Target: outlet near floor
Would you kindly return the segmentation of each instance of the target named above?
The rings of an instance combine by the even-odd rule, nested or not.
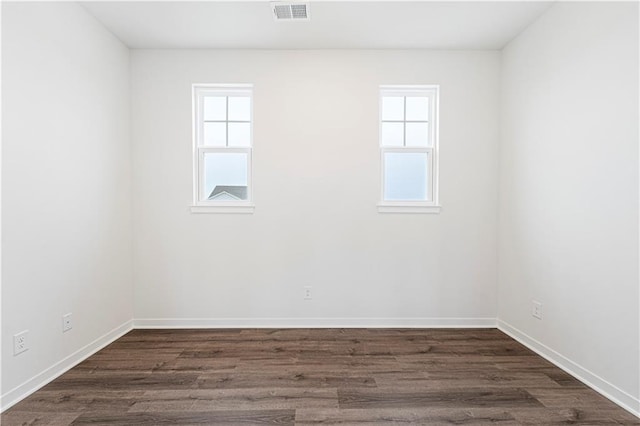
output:
[[[72,312],[62,316],[63,322],[63,327],[62,331],[65,332],[71,330],[73,325],[72,322]]]
[[[28,350],[28,339],[27,341],[28,334],[28,330],[19,333],[15,335],[14,336],[14,355],[17,355]]]
[[[307,300],[311,300],[312,298],[312,287],[310,286],[305,286],[304,289],[304,299]]]
[[[542,305],[540,302],[533,300],[532,303],[532,316],[540,320],[542,320]]]

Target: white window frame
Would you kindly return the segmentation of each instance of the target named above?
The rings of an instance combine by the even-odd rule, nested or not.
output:
[[[380,188],[380,201],[378,205],[378,212],[383,213],[439,213],[441,209],[439,202],[439,103],[439,85],[385,85],[380,87],[379,96],[379,138],[381,175]],[[429,101],[429,115],[427,121],[429,125],[429,137],[432,142],[430,147],[412,147],[402,146],[394,147],[382,145],[382,97],[427,97]],[[390,201],[384,199],[385,173],[385,166],[384,162],[385,154],[396,152],[408,153],[412,152],[427,154],[428,167],[430,171],[429,178],[430,185],[427,186],[427,200],[421,201]],[[397,121],[403,123],[410,122],[405,118]]]
[[[252,162],[253,138],[253,85],[249,84],[192,84],[192,100],[193,168],[193,203],[191,207],[191,213],[253,213],[255,208],[253,201]],[[251,106],[250,113],[250,143],[248,147],[210,146],[204,145],[204,100],[205,96],[238,96],[249,97]],[[204,192],[204,158],[206,153],[245,153],[247,157],[247,200],[235,201],[223,201],[207,200]],[[229,136],[226,131],[227,145]],[[225,123],[232,122],[226,118]]]

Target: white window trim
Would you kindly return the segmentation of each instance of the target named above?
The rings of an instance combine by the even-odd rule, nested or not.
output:
[[[439,202],[439,85],[408,85],[398,86],[382,85],[379,91],[379,137],[381,177],[380,184],[380,201],[377,206],[378,213],[440,213],[441,209]],[[431,147],[388,147],[382,145],[382,96],[426,96],[430,98],[430,110],[433,114],[429,117],[430,131],[430,136],[433,142]],[[385,172],[384,163],[384,154],[389,152],[419,152],[427,154],[431,173],[428,191],[428,201],[384,201]]]
[[[193,203],[190,207],[191,213],[244,213],[253,214],[255,207],[253,200],[252,158],[253,146],[253,84],[192,84],[192,141],[193,173]],[[251,125],[250,147],[216,147],[199,145],[202,136],[204,122],[202,118],[204,97],[208,93],[220,96],[248,96],[251,100],[250,121]],[[237,153],[246,153],[248,158],[247,169],[247,200],[239,201],[213,201],[203,200],[202,191],[204,187],[203,176],[203,161],[205,153],[212,152]]]

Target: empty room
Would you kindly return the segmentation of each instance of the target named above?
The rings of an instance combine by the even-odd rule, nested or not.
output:
[[[391,424],[640,425],[640,133],[639,2],[574,1],[314,1],[306,2],[234,1],[1,2],[1,416],[1,425]]]

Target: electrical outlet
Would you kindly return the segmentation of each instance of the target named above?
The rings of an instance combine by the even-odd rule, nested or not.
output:
[[[62,316],[63,324],[62,323],[63,326],[62,331],[64,332],[68,331],[72,329],[72,312]]]
[[[540,302],[533,300],[532,303],[532,316],[540,320],[542,320],[542,305]]]
[[[312,287],[310,286],[305,286],[304,289],[304,299],[307,300],[311,300],[312,298]]]
[[[14,356],[24,352],[29,349],[28,344],[27,335],[28,337],[28,330],[26,330],[22,332],[15,335],[14,336]]]

